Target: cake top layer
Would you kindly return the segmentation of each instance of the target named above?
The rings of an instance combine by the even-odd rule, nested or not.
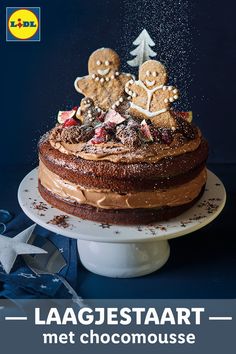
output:
[[[164,157],[183,153],[194,150],[200,145],[201,133],[191,122],[191,112],[175,112],[171,107],[171,103],[178,99],[179,95],[178,90],[172,86],[167,86],[167,72],[165,68],[159,61],[149,60],[143,63],[139,68],[138,81],[130,73],[123,73],[119,72],[120,58],[114,50],[106,48],[101,48],[92,53],[88,62],[88,75],[75,79],[75,87],[77,91],[85,96],[81,101],[79,106],[67,111],[59,111],[58,116],[58,125],[50,132],[49,139],[52,146],[66,154],[72,154],[81,158],[94,160],[105,159],[115,162],[146,161],[155,162]]]
[[[65,154],[71,154],[78,157],[89,160],[108,160],[114,162],[156,162],[165,157],[169,157],[179,155],[197,149],[201,141],[201,134],[198,128],[195,127],[178,116],[174,117],[176,121],[176,129],[156,127],[150,120],[140,120],[127,114],[126,116],[110,109],[107,113],[93,116],[81,124],[69,126],[58,125],[51,130],[48,137],[50,144],[56,149]]]

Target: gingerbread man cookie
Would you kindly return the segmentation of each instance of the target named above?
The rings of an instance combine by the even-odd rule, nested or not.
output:
[[[127,98],[125,91],[125,84],[131,79],[131,74],[121,73],[119,72],[120,60],[118,54],[114,50],[107,48],[101,48],[92,53],[88,62],[88,69],[89,75],[82,77],[78,77],[75,81],[75,87],[78,92],[83,94],[84,96],[92,98],[95,105],[105,111],[110,108],[114,108],[117,106]]]
[[[139,71],[139,80],[137,81],[131,80],[126,83],[125,89],[127,94],[131,97],[130,108],[130,113],[143,119],[151,119],[154,124],[160,127],[176,128],[176,123],[170,112],[170,103],[171,103],[178,99],[178,90],[171,86],[165,86],[167,79],[167,75],[165,67],[160,62],[153,60],[148,60],[141,65]]]
[[[95,115],[99,115],[97,114],[101,113],[101,109],[99,107],[95,107],[93,100],[89,97],[86,97],[81,100],[79,108],[77,110],[76,114],[76,118],[79,119],[84,125],[85,119],[85,117],[91,118]]]

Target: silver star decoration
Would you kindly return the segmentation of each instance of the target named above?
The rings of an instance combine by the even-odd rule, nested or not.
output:
[[[17,235],[13,238],[8,237],[6,236],[0,235],[0,261],[5,272],[9,274],[13,266],[18,255],[29,254],[44,254],[48,252],[33,245],[27,244],[32,234],[36,224],[34,224]]]

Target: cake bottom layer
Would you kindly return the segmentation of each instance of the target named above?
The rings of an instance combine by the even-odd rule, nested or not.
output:
[[[48,203],[57,208],[67,213],[81,218],[103,223],[114,224],[121,224],[126,225],[137,224],[135,225],[143,224],[147,224],[159,221],[165,221],[177,216],[181,214],[188,209],[193,206],[202,195],[205,188],[205,184],[202,188],[199,194],[191,202],[181,205],[171,207],[167,206],[159,208],[155,208],[117,209],[107,209],[97,208],[90,205],[80,204],[76,202],[72,202],[59,197],[45,188],[39,181],[38,186],[39,191],[41,195]]]

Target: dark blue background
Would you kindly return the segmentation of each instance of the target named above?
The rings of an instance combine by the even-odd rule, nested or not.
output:
[[[1,82],[2,91],[1,99],[1,130],[5,130],[0,139],[0,150],[7,148],[7,154],[2,154],[0,163],[29,164],[35,162],[36,156],[35,146],[39,136],[55,123],[55,117],[58,110],[78,104],[79,98],[72,85],[77,75],[86,75],[88,55],[98,47],[107,46],[116,49],[123,59],[124,66],[130,50],[134,48],[131,43],[145,25],[159,48],[160,34],[155,32],[155,28],[145,16],[138,16],[139,22],[135,20],[140,8],[131,16],[127,27],[127,10],[131,7],[134,11],[136,1],[106,0],[83,0],[32,1],[24,0],[24,6],[42,6],[42,39],[40,43],[23,42],[5,42],[5,6],[20,6],[19,1],[1,1],[0,10],[0,32]],[[236,51],[235,44],[236,38],[234,0],[224,2],[217,0],[191,2],[191,39],[192,47],[188,48],[188,66],[193,78],[188,90],[188,100],[182,104],[194,112],[195,122],[200,126],[210,142],[211,149],[210,162],[236,162],[235,152],[232,148],[236,129],[234,106],[235,98],[235,73]],[[174,60],[166,63],[181,89],[181,72],[175,72]],[[156,1],[149,0],[142,2],[152,4]],[[162,2],[176,3],[174,1],[166,0]],[[174,53],[178,58],[178,47]],[[13,143],[12,132],[16,132]],[[147,4],[144,11],[148,11]],[[125,30],[130,32],[124,34]]]
[[[148,22],[152,22],[148,15],[140,16],[140,7],[136,8],[136,1],[105,0],[29,1],[25,0],[21,3],[17,1],[1,1],[0,8],[1,115],[0,140],[0,208],[8,208],[17,214],[20,210],[16,198],[17,186],[24,175],[37,164],[37,141],[43,133],[55,124],[56,112],[78,104],[80,98],[73,88],[75,76],[87,74],[87,59],[92,51],[103,46],[111,47],[117,50],[123,59],[123,69],[128,70],[125,60],[130,59],[129,51],[134,48],[131,43],[145,26],[149,31]],[[234,144],[236,128],[234,106],[236,99],[235,69],[236,47],[235,5],[233,0],[223,1],[213,0],[191,2],[191,46],[188,52],[188,61],[187,68],[193,79],[190,83],[181,103],[184,109],[192,109],[194,113],[194,121],[198,124],[209,141],[211,150],[209,160],[210,168],[222,178],[228,191],[228,205],[219,219],[203,230],[182,239],[171,241],[173,252],[168,265],[159,272],[144,278],[129,280],[115,280],[99,277],[81,269],[80,289],[85,297],[235,297],[236,289],[235,279],[236,261],[236,252],[234,241],[233,221],[235,210],[235,194],[236,161]],[[9,43],[5,42],[5,6],[41,6],[42,29],[41,42],[25,42]],[[162,53],[162,58],[171,71],[171,79],[176,80],[180,90],[184,90],[185,84],[181,75],[175,71],[174,62]],[[155,42],[159,42],[152,23],[150,33]],[[149,1],[144,1],[147,12]],[[127,25],[127,8],[130,18]],[[151,6],[156,1],[150,0]],[[176,57],[181,56],[176,50]]]

